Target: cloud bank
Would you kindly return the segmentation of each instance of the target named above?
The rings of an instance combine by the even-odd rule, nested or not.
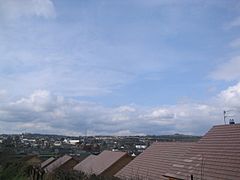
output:
[[[0,114],[1,131],[6,131],[14,133],[25,132],[55,133],[71,135],[83,135],[87,130],[89,134],[94,135],[101,134],[124,135],[149,134],[171,134],[175,133],[194,134],[204,134],[213,124],[223,124],[222,111],[228,109],[234,109],[237,114],[240,107],[240,82],[234,86],[228,88],[220,93],[208,103],[185,103],[168,106],[152,107],[143,107],[135,105],[128,105],[117,107],[107,107],[100,104],[89,102],[77,101],[52,94],[44,90],[37,90],[28,96],[17,100],[2,104]]]
[[[12,20],[17,19],[23,17],[29,17],[34,16],[38,17],[51,18],[56,16],[56,14],[54,6],[52,1],[50,0],[20,0],[22,1],[16,0],[10,0],[4,1],[6,0],[0,0],[0,17],[1,17],[8,20]]]

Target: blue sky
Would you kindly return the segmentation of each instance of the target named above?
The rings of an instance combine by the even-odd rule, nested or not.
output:
[[[238,0],[199,1],[156,0],[102,1],[62,0],[24,0],[20,2],[16,0],[0,0],[0,100],[0,132],[7,133],[31,132],[50,133],[61,133],[78,135],[83,133],[87,130],[93,134],[169,134],[174,133],[203,134],[213,125],[222,123],[222,110],[227,109],[234,109],[236,113],[236,121],[238,121],[238,111],[240,95],[239,81],[240,77],[240,4]]]

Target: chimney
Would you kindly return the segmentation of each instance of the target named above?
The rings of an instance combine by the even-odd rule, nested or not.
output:
[[[235,124],[234,119],[230,119],[229,122],[230,125]]]

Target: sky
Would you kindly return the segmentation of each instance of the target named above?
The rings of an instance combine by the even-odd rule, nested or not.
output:
[[[223,117],[223,111],[228,110],[228,115],[232,115],[236,122],[240,124],[240,0],[147,0],[111,0],[20,0],[0,0],[0,133],[40,133],[74,135],[108,135],[124,135],[171,134],[178,133],[196,135],[203,135],[214,125],[224,124]]]

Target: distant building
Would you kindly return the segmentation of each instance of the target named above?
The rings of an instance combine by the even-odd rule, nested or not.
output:
[[[62,142],[60,141],[55,141],[53,145],[58,147],[62,145]]]
[[[69,143],[73,145],[75,145],[79,143],[81,141],[77,140],[69,140]]]
[[[80,143],[80,141],[75,139],[64,139],[64,141],[63,142],[67,144],[75,145]]]
[[[146,149],[147,147],[147,145],[135,145],[135,148],[138,149]]]

